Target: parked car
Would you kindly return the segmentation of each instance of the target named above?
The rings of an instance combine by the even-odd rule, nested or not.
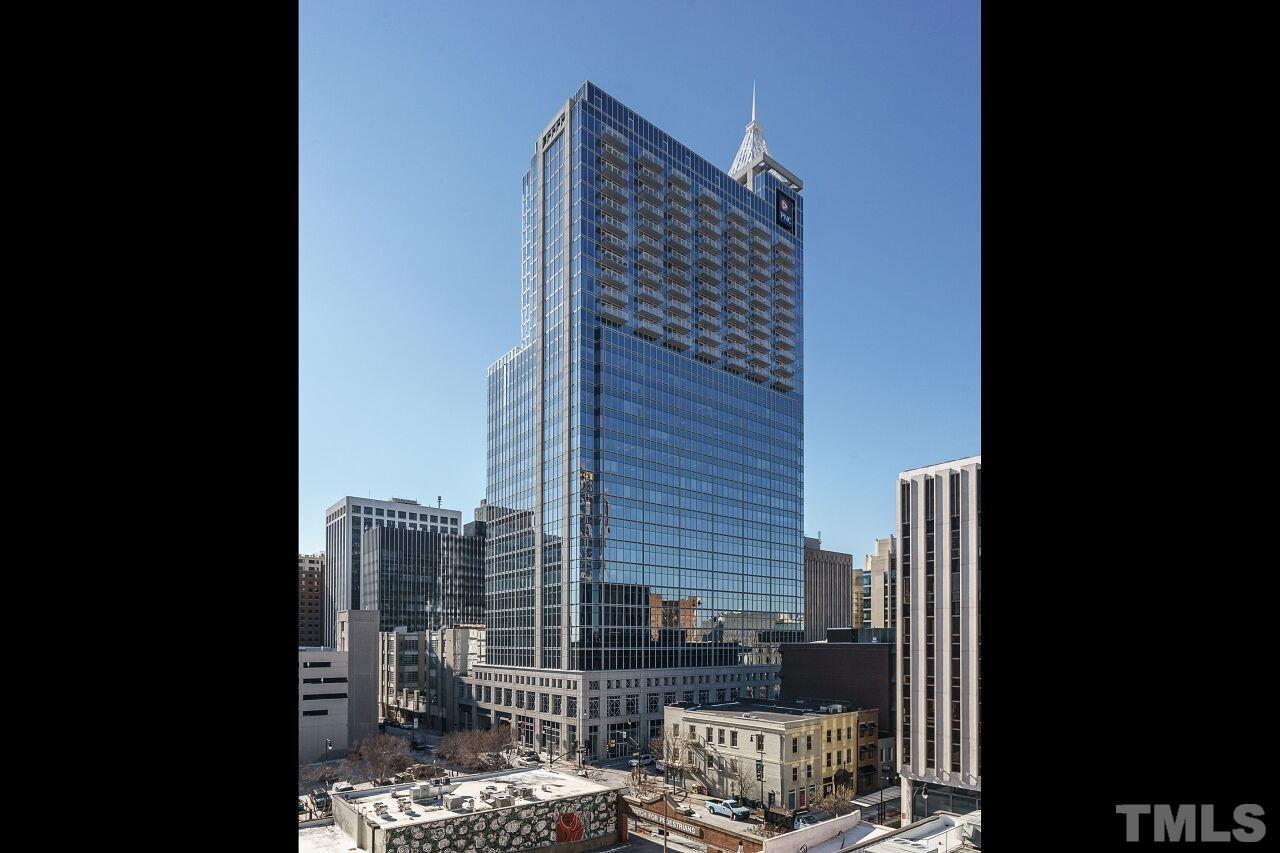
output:
[[[740,805],[736,799],[726,799],[721,801],[711,800],[707,801],[706,806],[711,813],[727,817],[734,820],[744,820],[748,818],[750,814],[750,810]]]
[[[318,807],[322,807],[330,801],[330,795],[322,789],[314,789],[310,795],[312,800],[316,805]]]
[[[675,808],[676,812],[685,816],[697,816],[697,811],[692,806],[686,805],[680,805]]]
[[[793,828],[798,829],[814,825],[833,818],[833,814],[824,810],[806,810],[804,811],[798,811],[793,817]]]
[[[654,763],[654,768],[659,771],[665,772],[666,768],[665,762],[661,760],[656,760]]]
[[[348,792],[354,790],[354,786],[345,781],[340,781],[335,783],[331,790],[334,792]]]
[[[653,764],[654,760],[651,754],[646,752],[641,752],[638,757],[630,760],[630,767],[641,766]]]

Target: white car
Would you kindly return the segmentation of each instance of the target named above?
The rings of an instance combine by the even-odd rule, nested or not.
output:
[[[630,760],[630,766],[634,767],[654,764],[654,760],[651,754],[647,753],[640,753],[639,757]]]
[[[666,768],[664,761],[660,760],[656,760],[654,763],[654,768],[659,771],[665,772]]]

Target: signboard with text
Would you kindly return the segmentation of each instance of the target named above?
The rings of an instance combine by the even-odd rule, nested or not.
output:
[[[794,235],[795,231],[795,199],[780,189],[775,190],[776,197],[775,202],[776,224]]]
[[[701,828],[688,823],[664,816],[636,807],[632,806],[630,810],[634,817],[638,818],[665,826],[692,837],[701,837],[702,832]]]

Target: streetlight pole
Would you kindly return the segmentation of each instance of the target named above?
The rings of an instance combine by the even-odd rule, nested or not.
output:
[[[887,764],[882,767],[882,782],[880,804],[880,824],[884,826],[885,820],[885,789],[889,784],[892,778],[892,768]]]

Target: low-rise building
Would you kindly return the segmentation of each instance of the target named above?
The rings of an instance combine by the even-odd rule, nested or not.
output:
[[[380,633],[379,662],[379,697],[382,715],[388,719],[411,725],[416,720],[419,727],[444,731],[471,727],[472,709],[463,679],[474,665],[484,661],[485,626],[472,624],[453,626],[432,631],[410,631],[404,626]]]
[[[453,853],[464,850],[541,851],[548,853],[579,853],[624,841],[627,835],[619,787],[548,769],[507,771],[448,779],[445,784],[408,784],[333,794],[334,824],[348,840],[347,846],[378,853],[412,848],[417,853]],[[309,843],[311,836],[333,835],[308,829],[300,831],[300,851],[318,849]]]
[[[761,803],[775,811],[792,813],[833,792],[837,786],[850,786],[860,793],[877,785],[878,709],[859,709],[835,703],[808,707],[774,703],[738,702],[724,704],[691,706],[681,702],[664,708],[664,758],[670,763],[676,783],[690,789],[701,787],[714,796],[735,797]]]
[[[782,702],[790,703],[822,697],[823,701],[816,704],[842,703],[855,707],[873,707],[880,710],[881,733],[878,761],[881,766],[895,764],[896,706],[893,632],[888,629],[845,629],[828,629],[825,641],[783,644],[781,648],[782,670]]]

